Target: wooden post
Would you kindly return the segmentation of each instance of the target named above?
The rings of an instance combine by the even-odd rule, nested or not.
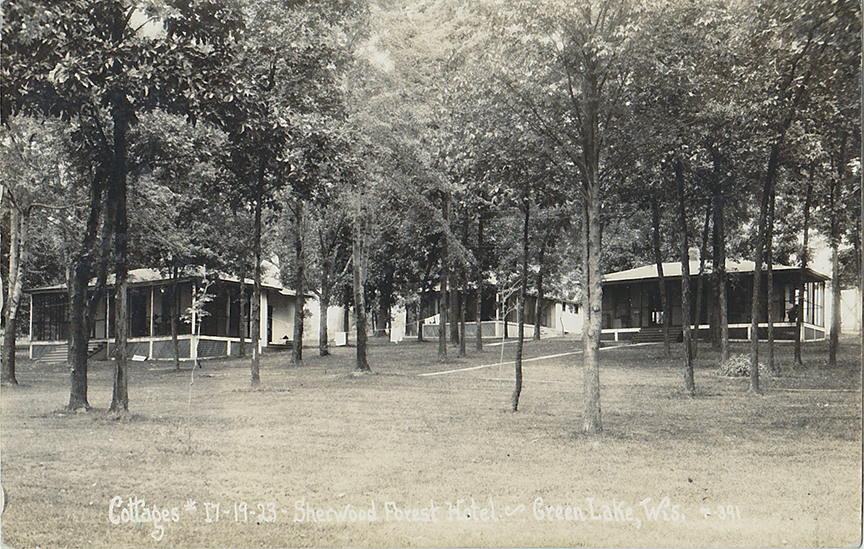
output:
[[[111,312],[110,307],[110,292],[106,291],[105,302],[106,304],[105,309],[106,313],[105,320],[105,327],[106,349],[107,356],[110,360],[112,354],[110,347],[110,340],[111,336],[110,327]]]
[[[29,319],[29,337],[30,341],[29,352],[29,358],[32,359],[33,345],[32,346],[33,336],[33,298],[32,294],[29,294],[30,308],[29,307],[30,312]]]
[[[198,340],[196,326],[198,320],[194,300],[194,295],[196,290],[194,280],[190,287],[191,330],[190,349],[190,357],[192,360],[193,369],[197,364],[197,346]]]
[[[261,353],[264,347],[266,347],[269,342],[267,339],[267,324],[269,318],[267,292],[262,290],[260,297],[260,308],[261,314],[259,314],[258,333],[258,352]]]
[[[227,283],[225,286],[226,303],[225,310],[226,314],[225,329],[225,333],[227,337],[230,337],[231,310],[231,302],[230,293],[228,292]]]
[[[151,286],[150,299],[149,324],[149,336],[152,338],[155,334],[155,314],[155,286]],[[152,341],[151,343],[151,356],[152,354]]]

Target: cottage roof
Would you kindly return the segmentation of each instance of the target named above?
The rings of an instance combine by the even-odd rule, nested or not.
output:
[[[656,265],[654,264],[623,271],[605,274],[603,278],[603,283],[629,282],[654,279],[658,277]],[[732,260],[726,259],[726,273],[755,273],[755,262],[747,260]],[[682,267],[680,262],[664,262],[663,267],[664,278],[682,278]],[[809,268],[806,271],[811,279],[821,281],[831,280],[829,276]],[[786,271],[797,271],[801,268],[775,264],[772,268],[775,272]],[[697,275],[699,268],[699,261],[691,261],[690,266],[691,275]],[[712,273],[712,264],[709,260],[705,262],[705,273]]]
[[[143,268],[129,271],[127,276],[128,284],[132,286],[140,286],[166,284],[172,281],[171,277],[155,269]],[[290,296],[297,295],[294,291],[283,287],[277,278],[275,269],[267,269],[265,263],[262,275],[262,287],[267,289],[276,290],[285,295]],[[54,285],[28,289],[27,293],[42,292],[53,292],[67,289],[65,284]],[[239,277],[218,273],[219,280],[223,281],[239,283]],[[182,275],[177,279],[182,281],[203,278],[203,271],[194,275]],[[107,279],[106,283],[109,287],[114,285],[115,275],[111,274]],[[244,281],[250,286],[255,282],[248,278]],[[96,281],[91,281],[92,286]]]

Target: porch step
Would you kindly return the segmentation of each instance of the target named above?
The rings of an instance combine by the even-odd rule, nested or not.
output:
[[[36,361],[44,364],[53,365],[65,363],[67,361],[68,353],[67,346],[58,347],[47,353],[38,359]]]
[[[267,344],[263,351],[264,353],[268,353],[284,351],[293,349],[293,341],[289,340],[283,340],[284,342],[280,343],[276,343],[272,342]]]
[[[68,354],[68,344],[65,346],[59,346],[37,360],[38,362],[46,364],[61,364],[67,362]],[[88,358],[90,358],[102,351],[107,345],[105,341],[88,342]]]
[[[107,347],[107,342],[92,342],[92,341],[88,343],[88,358],[91,358],[98,354],[102,351]]]
[[[641,328],[631,339],[632,343],[661,343],[664,341],[663,330],[663,326],[659,327]],[[670,328],[670,338],[673,342],[681,335],[679,329],[674,328]]]

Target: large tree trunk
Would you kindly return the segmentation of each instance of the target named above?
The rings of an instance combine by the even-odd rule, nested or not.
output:
[[[476,258],[477,262],[476,277],[476,324],[475,345],[476,351],[482,351],[483,347],[482,320],[482,308],[483,286],[484,282],[483,277],[483,232],[484,226],[482,213],[478,217],[478,233]]]
[[[352,245],[353,280],[353,289],[355,306],[357,341],[355,367],[355,372],[360,373],[371,372],[367,357],[367,324],[365,294],[365,259],[364,255],[365,235],[358,212],[354,220],[354,237]]]
[[[90,278],[90,258],[88,254],[79,258],[73,268],[69,283],[70,307],[69,349],[68,355],[71,368],[71,382],[69,402],[67,406],[68,410],[90,409],[87,393],[87,368],[88,364],[87,349],[89,339],[84,322],[87,285]],[[106,316],[106,331],[109,323]]]
[[[522,243],[522,269],[517,308],[518,335],[517,339],[515,365],[515,385],[511,400],[512,411],[516,412],[518,409],[519,398],[521,393],[523,381],[522,361],[524,344],[525,306],[525,298],[527,291],[529,247],[528,236],[528,232],[530,209],[529,198],[527,192],[523,198],[523,205],[524,213]]]
[[[108,202],[115,207],[114,222],[115,276],[115,357],[114,384],[110,412],[121,413],[128,413],[128,394],[127,355],[128,327],[127,300],[128,289],[127,272],[128,222],[127,218],[126,145],[126,135],[128,120],[128,113],[120,104],[125,101],[125,96],[114,100],[114,163]]]
[[[583,432],[587,434],[596,434],[602,432],[600,395],[599,362],[600,337],[602,328],[602,282],[601,259],[601,228],[599,186],[593,179],[586,187],[586,202],[583,215],[585,250],[583,262],[583,269],[585,276],[583,307],[585,314],[583,340],[584,349],[583,360],[583,391],[585,410],[584,415]]]
[[[705,258],[707,253],[712,207],[710,201],[706,207],[706,215],[703,229],[702,240],[702,244],[700,250],[700,257],[697,288],[697,294],[695,306],[693,339],[692,348],[692,354],[694,359],[698,357],[699,328],[701,321],[703,294],[704,296],[704,284]]]
[[[758,342],[758,323],[763,305],[763,294],[761,286],[765,236],[768,212],[768,205],[779,158],[780,146],[778,142],[772,145],[769,159],[768,168],[764,181],[759,209],[759,214],[754,262],[753,290],[751,308],[750,356],[751,363],[750,374],[750,391],[757,394],[761,393],[759,381]]]
[[[795,305],[795,322],[796,324],[793,357],[793,362],[798,365],[802,365],[801,339],[804,310],[805,275],[809,258],[809,225],[810,211],[812,204],[813,178],[815,173],[815,166],[811,164],[809,177],[805,197],[803,228],[803,242],[801,250],[801,265],[797,282],[798,294]]]
[[[70,366],[70,397],[67,406],[68,410],[89,409],[87,390],[87,377],[89,332],[86,328],[85,317],[87,313],[87,292],[91,271],[91,264],[97,240],[99,220],[102,215],[104,186],[101,175],[93,178],[90,187],[90,201],[87,225],[68,283],[70,302],[70,324],[68,358]],[[113,212],[108,210],[103,222],[102,239],[102,250],[99,268],[99,286],[104,287],[104,282],[107,275],[107,263],[111,239],[108,234],[113,232]],[[110,326],[106,301],[106,338]],[[95,310],[97,304],[91,301],[91,308]]]
[[[681,232],[680,241],[680,258],[682,270],[682,313],[684,376],[685,391],[691,396],[695,395],[695,386],[692,356],[690,281],[690,269],[689,244],[684,186],[684,176],[681,161],[677,160],[675,164],[675,175],[678,199],[679,227]]]
[[[295,268],[294,275],[294,289],[296,293],[296,298],[294,318],[292,354],[292,365],[302,366],[303,360],[302,356],[303,346],[304,313],[305,303],[304,272],[303,243],[304,205],[302,200],[297,200],[295,213],[294,250]]]
[[[0,377],[3,384],[17,385],[15,365],[15,347],[17,328],[17,316],[23,289],[23,280],[28,256],[29,209],[20,212],[14,203],[10,209],[10,241],[8,285],[9,296],[5,304],[5,329],[2,347],[2,370]]]
[[[668,358],[671,354],[670,328],[671,324],[671,315],[669,309],[669,302],[666,290],[662,257],[660,227],[660,207],[656,195],[652,194],[651,200],[652,212],[652,238],[655,263],[658,276],[658,286],[662,312],[663,310],[663,330],[664,356]]]
[[[583,183],[583,223],[583,308],[585,315],[583,334],[583,381],[584,413],[583,432],[588,435],[602,432],[599,371],[600,367],[599,355],[602,324],[602,258],[601,183],[599,179],[600,163],[600,149],[599,84],[596,73],[589,69],[584,76],[583,95],[581,105],[584,110],[581,145],[584,164]]]

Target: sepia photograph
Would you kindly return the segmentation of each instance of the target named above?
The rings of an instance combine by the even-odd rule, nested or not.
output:
[[[862,228],[864,224],[861,0],[0,0],[0,549],[85,548],[592,547],[860,547],[862,543],[862,370],[864,363]]]

